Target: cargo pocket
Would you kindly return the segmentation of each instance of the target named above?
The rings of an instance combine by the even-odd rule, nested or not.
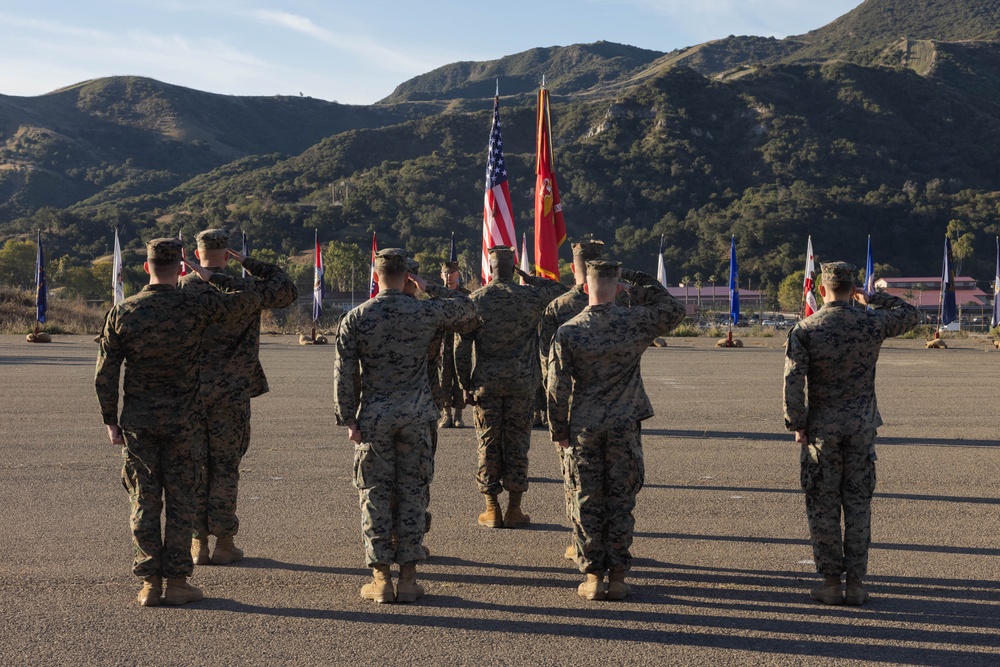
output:
[[[818,458],[814,456],[815,450],[812,444],[803,444],[801,449],[800,462],[801,467],[800,478],[802,489],[807,493],[809,493],[817,488],[821,480],[822,475],[822,471],[818,462]]]
[[[370,487],[373,469],[372,452],[370,444],[355,444],[354,461],[354,477],[353,481],[356,489],[362,490]]]

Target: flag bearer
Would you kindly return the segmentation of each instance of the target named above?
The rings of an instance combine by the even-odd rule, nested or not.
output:
[[[829,604],[862,605],[868,597],[862,582],[867,570],[871,518],[870,507],[876,478],[874,442],[877,428],[882,424],[875,397],[875,372],[881,346],[886,338],[903,334],[918,324],[919,310],[902,299],[878,291],[869,296],[855,287],[856,267],[843,262],[823,263],[820,293],[825,302],[819,311],[795,325],[787,338],[784,380],[784,413],[786,429],[795,432],[795,442],[801,444],[801,481],[804,491],[815,564],[824,581],[811,591],[812,600]],[[841,574],[846,572],[846,596],[842,588]],[[843,509],[843,533],[840,524]]]
[[[465,426],[462,415],[465,402],[461,387],[458,381],[455,366],[455,357],[454,353],[457,337],[453,331],[442,332],[442,337],[438,368],[438,376],[441,399],[443,403],[440,426],[446,428],[454,427],[461,428]],[[441,275],[443,283],[448,289],[460,291],[464,294],[470,294],[469,290],[461,287],[459,279],[460,275],[458,262],[448,261],[441,264]]]
[[[226,564],[243,559],[243,550],[233,544],[241,523],[236,514],[240,463],[250,443],[250,399],[268,391],[266,378],[259,360],[260,310],[288,307],[298,297],[297,288],[286,272],[276,265],[256,260],[229,249],[229,233],[221,229],[210,229],[198,233],[195,254],[202,266],[221,275],[215,282],[226,291],[253,289],[261,299],[253,310],[220,312],[205,331],[200,360],[202,401],[205,409],[207,458],[204,482],[198,490],[191,550],[195,565]],[[192,273],[180,279],[180,289],[186,292],[203,293],[217,289]],[[230,256],[238,260],[250,275],[244,278],[222,274]],[[209,554],[209,535],[217,537],[214,550]],[[227,299],[229,295],[219,295],[216,301]]]
[[[596,260],[587,262],[588,307],[557,329],[550,351],[547,385],[549,426],[552,441],[564,449],[564,483],[572,499],[573,538],[577,565],[586,576],[576,593],[589,600],[624,599],[630,591],[624,577],[631,564],[630,548],[634,529],[633,507],[644,480],[643,452],[639,435],[641,421],[654,415],[640,376],[640,359],[655,338],[666,334],[680,323],[685,314],[684,307],[653,277],[637,271],[621,270],[620,263]],[[616,297],[623,288],[630,292],[631,307],[615,305]],[[605,589],[605,572],[609,579]]]
[[[199,397],[202,334],[212,318],[225,313],[250,313],[261,301],[254,291],[242,291],[236,297],[219,302],[217,290],[196,293],[177,290],[183,244],[176,238],[150,240],[144,267],[150,276],[149,286],[114,306],[105,317],[95,375],[95,387],[111,444],[123,446],[124,465],[121,478],[129,494],[134,556],[133,573],[145,581],[137,600],[142,606],[177,605],[202,599],[202,591],[186,582],[193,570],[190,543],[194,511],[194,494],[201,480],[204,458],[204,415]],[[118,414],[120,368],[125,364],[122,411]],[[222,278],[201,267],[193,267],[202,281]],[[160,516],[166,510],[162,531]],[[165,596],[161,586],[166,578]]]
[[[359,492],[366,560],[373,571],[373,581],[361,587],[361,597],[378,602],[412,602],[423,595],[423,587],[416,583],[416,564],[426,558],[422,545],[426,518],[427,488],[432,472],[432,431],[439,414],[433,400],[427,372],[428,345],[439,328],[457,325],[476,316],[474,308],[467,296],[429,283],[407,272],[407,256],[404,250],[389,248],[376,253],[375,268],[378,275],[379,294],[346,314],[340,323],[334,377],[335,408],[337,423],[348,427],[348,438],[355,444],[354,483]],[[437,298],[420,301],[402,292],[406,281],[413,281],[417,289]],[[390,565],[395,562],[401,566],[395,591],[391,580]],[[360,364],[360,400],[354,386]]]
[[[539,319],[548,303],[567,289],[559,282],[517,271],[527,284],[519,285],[514,282],[514,254],[512,248],[505,246],[489,247],[489,260],[492,278],[490,283],[471,294],[470,299],[475,303],[479,324],[477,330],[462,336],[456,351],[456,366],[467,403],[473,405],[478,441],[478,486],[485,497],[486,509],[477,519],[482,526],[515,528],[529,524],[531,518],[521,510],[521,495],[527,490],[528,454],[537,387],[540,381],[537,345]],[[504,488],[510,494],[506,514],[501,510],[497,497]]]

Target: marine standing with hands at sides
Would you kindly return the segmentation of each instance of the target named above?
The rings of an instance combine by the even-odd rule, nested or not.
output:
[[[218,301],[219,291],[195,294],[177,289],[183,244],[177,239],[163,238],[147,242],[147,260],[143,265],[150,278],[148,286],[113,307],[106,315],[95,373],[95,387],[111,444],[122,446],[124,461],[121,479],[130,497],[130,520],[134,551],[133,573],[144,580],[137,599],[141,606],[178,605],[202,599],[202,591],[186,582],[194,570],[190,549],[195,494],[203,475],[205,434],[204,413],[199,395],[203,331],[214,316],[252,311],[260,302],[254,291],[244,291],[232,299]],[[215,281],[221,277],[202,267],[188,264],[201,280]],[[118,416],[120,370],[124,363],[123,408]],[[166,515],[161,532],[161,516],[165,507]]]
[[[820,293],[825,302],[819,311],[796,324],[787,338],[784,378],[784,414],[786,429],[795,432],[795,442],[801,444],[801,477],[816,568],[825,580],[811,591],[812,600],[829,604],[863,605],[868,596],[863,584],[867,569],[871,529],[871,501],[876,479],[875,431],[882,423],[875,396],[876,365],[883,341],[912,329],[919,321],[919,310],[905,301],[880,291],[868,296],[854,286],[855,266],[842,262],[823,263]],[[842,589],[841,574],[846,572],[846,592]]]
[[[366,560],[373,571],[373,580],[361,588],[361,597],[378,602],[413,602],[423,595],[423,587],[416,582],[416,564],[426,559],[421,540],[425,531],[427,488],[432,472],[432,428],[439,416],[428,381],[428,345],[439,328],[454,326],[475,316],[473,304],[464,294],[431,284],[407,272],[407,256],[404,250],[391,248],[378,251],[375,262],[380,290],[378,295],[350,311],[341,321],[337,339],[334,379],[335,412],[338,424],[347,427],[348,438],[355,445],[354,484],[359,492]],[[403,293],[405,282],[412,281],[420,291],[437,298],[419,300]],[[394,562],[401,565],[397,585],[394,590],[389,566]],[[360,405],[355,385],[360,364]]]
[[[465,424],[462,415],[465,402],[463,393],[457,377],[455,365],[455,348],[458,337],[454,331],[441,331],[442,337],[437,369],[440,395],[443,402],[441,420],[439,424],[441,428],[464,428]],[[442,284],[451,290],[456,290],[467,295],[471,292],[460,285],[460,275],[458,262],[447,261],[441,265]]]
[[[475,304],[479,325],[473,332],[461,335],[455,354],[457,372],[468,403],[473,405],[478,442],[478,486],[485,499],[486,509],[478,518],[479,526],[517,528],[530,523],[530,517],[521,509],[521,499],[528,486],[528,454],[537,387],[540,382],[537,341],[539,320],[547,304],[567,289],[562,283],[516,271],[527,283],[519,286],[512,280],[515,271],[513,249],[505,246],[489,247],[489,260],[493,278],[490,283],[472,293],[470,298]],[[497,497],[505,488],[510,495],[506,514],[501,510]]]
[[[577,566],[587,577],[578,587],[577,594],[589,600],[622,600],[631,593],[624,576],[630,567],[636,497],[644,482],[644,464],[640,434],[641,422],[654,414],[640,375],[640,358],[657,336],[665,335],[682,321],[686,309],[653,277],[637,271],[621,270],[619,263],[596,260],[587,262],[587,289],[589,304],[581,313],[558,328],[553,340],[548,361],[547,402],[551,440],[564,449],[564,483],[572,500],[573,536]],[[623,288],[630,292],[631,307],[615,305],[616,296]],[[604,573],[610,578],[605,589]]]
[[[213,292],[217,303],[236,297],[240,290],[251,289],[261,298],[258,307],[248,311],[220,310],[205,331],[201,357],[201,395],[206,415],[206,476],[196,496],[196,513],[191,544],[192,557],[196,565],[222,565],[241,560],[245,553],[233,543],[241,525],[236,514],[240,463],[250,444],[251,399],[268,391],[266,378],[259,360],[260,318],[261,310],[287,307],[298,297],[298,290],[286,272],[276,265],[259,261],[229,249],[230,233],[221,229],[210,229],[198,233],[195,254],[202,266],[219,274],[212,286],[193,272],[180,279],[179,286],[182,291],[198,294]],[[230,257],[240,262],[250,275],[244,278],[222,273]],[[209,535],[216,536],[215,550],[209,555]]]

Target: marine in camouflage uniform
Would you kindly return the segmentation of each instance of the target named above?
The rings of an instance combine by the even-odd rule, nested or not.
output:
[[[425,526],[427,488],[432,472],[432,430],[438,416],[428,380],[427,347],[439,328],[455,326],[475,316],[474,306],[465,295],[433,285],[407,273],[405,251],[385,248],[376,254],[380,293],[348,313],[342,320],[338,335],[334,382],[337,423],[348,427],[349,436],[355,444],[354,483],[359,492],[366,563],[373,568],[373,582],[362,588],[361,596],[378,601],[413,601],[424,592],[415,581],[415,564],[425,558],[422,542]],[[415,282],[418,288],[434,298],[420,301],[402,292],[406,279]],[[389,568],[393,562],[401,565],[397,591],[393,591]],[[355,376],[360,366],[360,400],[355,391]]]
[[[639,434],[641,421],[654,415],[639,372],[641,358],[655,337],[664,335],[679,324],[685,315],[684,307],[653,277],[637,271],[621,270],[620,277],[630,288],[631,307],[617,306],[615,300],[619,286],[619,263],[595,260],[588,262],[587,277],[589,304],[581,313],[558,328],[552,343],[548,360],[547,395],[551,440],[565,449],[564,482],[572,498],[573,536],[578,567],[588,576],[578,588],[578,594],[589,599],[623,599],[630,591],[623,578],[631,563],[630,549],[634,528],[633,508],[644,481],[643,455]],[[610,578],[606,589],[603,582],[605,571]]]
[[[253,289],[260,298],[260,306],[250,311],[230,311],[214,319],[205,331],[201,359],[201,394],[206,416],[207,451],[205,483],[199,489],[191,550],[196,564],[225,564],[240,560],[244,552],[232,543],[241,526],[236,514],[240,463],[250,444],[251,398],[269,391],[259,358],[260,310],[288,307],[298,296],[298,290],[285,271],[275,265],[259,261],[228,250],[229,232],[219,229],[209,229],[198,234],[196,256],[204,267],[221,275],[215,284],[228,294],[216,295],[216,300],[225,300],[245,289]],[[216,291],[216,287],[205,282],[193,272],[178,281],[181,291],[196,293]],[[240,261],[250,275],[245,278],[225,274],[224,269],[230,255]],[[208,538],[211,534],[217,538],[214,552],[209,556]]]
[[[166,604],[181,604],[201,598],[201,591],[185,582],[193,570],[190,548],[195,496],[201,480],[205,454],[204,415],[199,395],[203,332],[214,317],[249,312],[259,305],[259,296],[249,291],[222,302],[218,291],[195,293],[176,289],[182,245],[177,239],[156,239],[148,243],[146,270],[151,273],[150,284],[137,294],[114,306],[105,317],[95,375],[95,386],[105,424],[112,442],[123,446],[122,482],[129,494],[134,556],[133,573],[145,580],[138,601],[146,607],[160,604],[162,579],[167,578]],[[125,364],[123,408],[118,416],[120,368]],[[166,517],[161,535],[161,516],[165,505]],[[210,273],[198,266],[202,279]],[[211,281],[222,278],[216,273]]]
[[[534,277],[518,270],[526,284],[520,285],[513,282],[514,266],[513,248],[497,245],[488,250],[493,280],[470,296],[476,307],[478,326],[473,332],[462,335],[455,354],[458,376],[468,403],[473,404],[478,442],[478,485],[486,500],[486,511],[478,517],[479,524],[490,527],[518,527],[530,523],[530,517],[521,511],[521,497],[528,487],[528,457],[536,388],[540,380],[537,345],[539,319],[548,303],[567,289],[561,283],[541,277]],[[497,497],[504,488],[510,493],[506,514],[501,510]]]
[[[586,278],[586,261],[601,259],[603,250],[603,242],[592,239],[572,244],[573,262],[573,270],[575,285],[566,292],[556,298],[546,306],[539,327],[539,354],[541,367],[543,399],[542,410],[547,402],[544,398],[548,374],[548,358],[552,340],[558,328],[584,310],[588,306],[589,298],[584,289]],[[567,519],[572,517],[572,497],[568,488],[564,487]],[[575,547],[571,544],[566,550],[564,555],[568,559],[575,559]],[[562,466],[565,462],[563,448],[556,445],[563,474]],[[621,300],[620,305],[627,305],[627,298]]]
[[[821,294],[826,301],[818,312],[796,324],[787,338],[784,383],[784,414],[786,429],[796,432],[796,442],[801,443],[801,476],[817,572],[824,574],[824,582],[812,591],[812,599],[829,604],[862,604],[868,596],[862,583],[867,570],[871,518],[870,507],[876,478],[874,442],[877,428],[882,424],[875,395],[876,363],[884,340],[912,329],[919,321],[919,310],[903,300],[878,291],[868,297],[854,287],[855,266],[841,262],[822,264]],[[842,593],[840,576],[847,572],[846,596]],[[840,523],[843,508],[843,533]]]
[[[455,348],[457,339],[456,332],[440,330],[439,350],[436,356],[437,385],[440,399],[439,405],[442,415],[439,425],[445,428],[455,427],[460,428],[465,426],[462,416],[465,401],[461,386],[458,380],[455,365]],[[456,290],[468,295],[470,291],[459,285],[459,263],[449,261],[441,264],[441,273],[443,284],[450,289]]]

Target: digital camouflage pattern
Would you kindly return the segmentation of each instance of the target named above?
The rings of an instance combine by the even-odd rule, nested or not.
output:
[[[919,310],[903,300],[878,291],[868,298],[873,311],[847,301],[829,301],[816,313],[798,323],[789,334],[786,346],[784,393],[785,426],[790,431],[806,431],[808,440],[801,450],[801,481],[806,497],[806,506],[817,572],[836,576],[845,571],[860,578],[866,574],[871,521],[870,505],[875,483],[875,431],[882,423],[875,395],[876,365],[883,341],[912,329],[919,321]],[[841,538],[841,510],[845,527]]]
[[[461,327],[476,315],[470,299],[457,291],[429,284],[426,290],[431,299],[419,300],[394,289],[386,289],[348,313],[341,321],[337,341],[334,380],[335,413],[338,425],[358,425],[363,441],[355,447],[354,483],[359,492],[366,557],[368,566],[414,562],[423,559],[422,538],[425,528],[427,489],[432,472],[432,423],[439,418],[428,379],[428,345],[439,328]],[[360,392],[355,390],[360,368]]]
[[[866,575],[871,531],[871,501],[876,481],[874,442],[876,434],[874,430],[862,434],[813,438],[801,449],[801,485],[805,492],[807,516],[811,537],[815,565],[818,572],[825,575],[838,575],[844,572],[860,579]],[[844,517],[843,535],[841,529],[841,509]]]
[[[139,576],[187,577],[191,572],[190,542],[194,510],[194,497],[201,480],[205,456],[204,413],[199,394],[203,331],[216,314],[253,311],[260,299],[254,292],[241,292],[238,298],[221,302],[217,300],[221,293],[192,294],[166,284],[152,284],[113,307],[105,317],[95,374],[95,384],[104,424],[120,424],[125,440],[122,480],[130,495],[131,519],[135,557],[133,571]],[[124,363],[123,404],[120,419],[118,415],[119,380]],[[160,513],[163,507],[162,495],[166,498],[166,520],[161,541]]]
[[[455,350],[460,335],[469,331],[452,331],[440,330],[435,341],[438,348],[435,358],[435,365],[436,377],[434,381],[438,394],[437,404],[439,408],[447,408],[464,407],[465,403],[455,364]],[[470,291],[459,286],[458,291],[469,296]],[[477,324],[475,320],[470,320],[473,329]]]
[[[222,267],[211,267],[219,277],[209,284],[199,278],[195,272],[180,278],[179,286],[182,291],[208,296],[220,303],[235,298],[244,290],[252,290],[260,298],[260,306],[250,311],[224,310],[216,315],[205,330],[201,356],[201,395],[206,415],[207,454],[205,483],[201,486],[196,501],[195,537],[223,537],[237,535],[239,528],[237,506],[240,463],[250,444],[251,397],[267,390],[266,378],[259,360],[260,309],[287,307],[297,298],[297,289],[287,273],[275,265],[248,258],[243,263],[250,276],[244,278],[222,273]],[[220,230],[208,230],[209,234],[199,235],[199,242],[222,242],[210,234]]]
[[[560,283],[540,277],[527,277],[525,286],[495,275],[493,280],[469,296],[476,308],[478,327],[470,333],[461,336],[455,354],[455,362],[461,388],[475,396],[474,417],[478,442],[478,464],[477,481],[481,492],[496,495],[503,487],[509,491],[522,492],[527,490],[527,463],[537,386],[540,382],[540,371],[537,354],[537,340],[539,319],[548,303],[568,289]]]
[[[684,306],[652,277],[637,271],[622,270],[621,280],[632,283],[630,308],[611,303],[590,306],[558,328],[550,349],[547,389],[550,434],[554,442],[569,440],[570,448],[564,452],[564,484],[572,500],[570,513],[579,568],[585,573],[598,573],[613,568],[628,568],[631,561],[630,548],[634,527],[633,510],[636,496],[643,483],[644,473],[639,422],[653,415],[652,406],[644,390],[640,374],[640,359],[653,340],[675,328],[684,317]]]

